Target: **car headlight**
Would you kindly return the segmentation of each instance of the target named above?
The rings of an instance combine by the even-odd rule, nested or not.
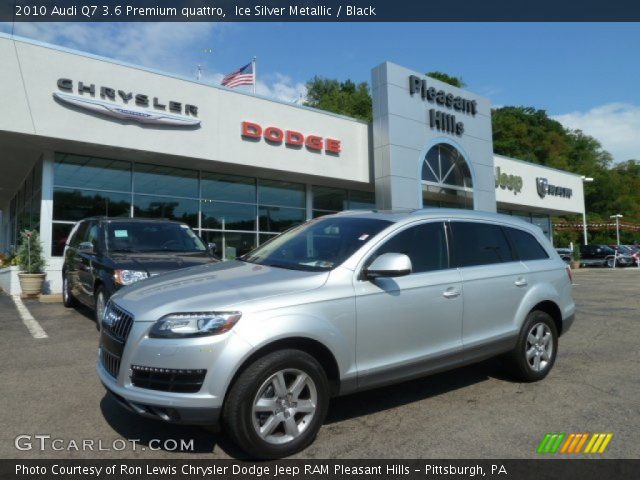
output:
[[[152,338],[177,338],[205,336],[222,334],[230,330],[237,322],[241,317],[241,312],[196,312],[192,313],[176,313],[167,315],[156,322],[151,329],[149,336]]]
[[[123,285],[130,285],[141,280],[148,278],[148,273],[144,271],[128,270],[115,270],[114,275],[114,280],[116,284]]]

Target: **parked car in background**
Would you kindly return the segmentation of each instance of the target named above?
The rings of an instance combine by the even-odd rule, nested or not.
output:
[[[214,256],[214,245],[207,247],[188,225],[176,221],[133,218],[118,218],[96,217],[82,220],[74,226],[64,250],[64,261],[62,269],[63,299],[65,307],[72,307],[79,302],[93,309],[99,326],[107,301],[119,288],[162,273],[174,270],[218,261]]]
[[[623,267],[632,266],[635,262],[634,258],[630,256],[616,251],[608,245],[600,244],[591,244],[587,245],[580,245],[581,258],[580,263],[585,266],[602,266],[612,268],[615,266]]]
[[[510,216],[461,210],[431,209],[411,213],[347,212],[317,218],[286,232],[236,260],[169,273],[123,289],[113,296],[104,315],[97,370],[100,380],[120,405],[149,419],[190,424],[222,422],[228,434],[254,458],[278,458],[296,453],[310,444],[323,423],[331,397],[403,381],[501,355],[521,381],[540,381],[551,371],[558,353],[558,337],[570,328],[575,315],[570,268],[564,264],[539,228]]]
[[[562,248],[557,248],[555,249],[557,253],[558,253],[560,257],[566,264],[570,264],[573,258],[573,251],[569,248],[564,248],[560,247]]]
[[[634,261],[634,265],[638,265],[640,261],[640,250],[636,247],[628,245],[610,245],[610,247],[617,251],[620,256],[620,254],[632,257]]]

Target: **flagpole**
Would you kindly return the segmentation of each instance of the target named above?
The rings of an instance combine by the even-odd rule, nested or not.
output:
[[[253,66],[252,64],[253,76],[253,92],[255,95],[256,91],[256,84],[257,80],[256,71],[256,57],[254,56],[252,60]]]

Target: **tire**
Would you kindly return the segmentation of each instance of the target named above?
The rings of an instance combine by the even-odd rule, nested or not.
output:
[[[299,350],[288,349],[274,352],[258,359],[242,372],[232,386],[225,401],[222,416],[222,422],[225,429],[238,446],[257,459],[275,459],[289,456],[302,450],[312,443],[324,421],[329,403],[329,385],[325,371],[313,357]],[[299,389],[294,388],[295,384],[302,385]],[[261,435],[258,430],[267,428]],[[258,407],[259,399],[263,405]]]
[[[98,331],[101,331],[102,314],[109,298],[102,286],[98,286],[95,291],[94,296],[94,318],[96,322],[96,327]]]
[[[542,311],[536,310],[529,313],[519,334],[517,345],[511,353],[511,361],[515,376],[523,382],[534,382],[544,379],[553,367],[558,352],[558,335],[556,326],[550,315]]]
[[[612,268],[614,267],[614,259],[612,258],[608,258],[605,262],[605,267]]]
[[[76,298],[72,295],[66,273],[63,273],[63,288],[62,286],[63,305],[67,308],[74,308],[77,304]]]

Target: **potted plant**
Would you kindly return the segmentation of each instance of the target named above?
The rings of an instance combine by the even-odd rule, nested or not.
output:
[[[31,296],[39,295],[42,291],[43,284],[46,274],[44,273],[45,261],[38,232],[34,230],[23,230],[20,235],[20,243],[16,255],[16,261],[20,271],[18,274],[20,286],[23,294]]]
[[[578,243],[576,243],[573,248],[573,253],[572,257],[571,266],[572,269],[576,269],[580,268],[581,264],[580,260],[581,258],[580,247]]]

